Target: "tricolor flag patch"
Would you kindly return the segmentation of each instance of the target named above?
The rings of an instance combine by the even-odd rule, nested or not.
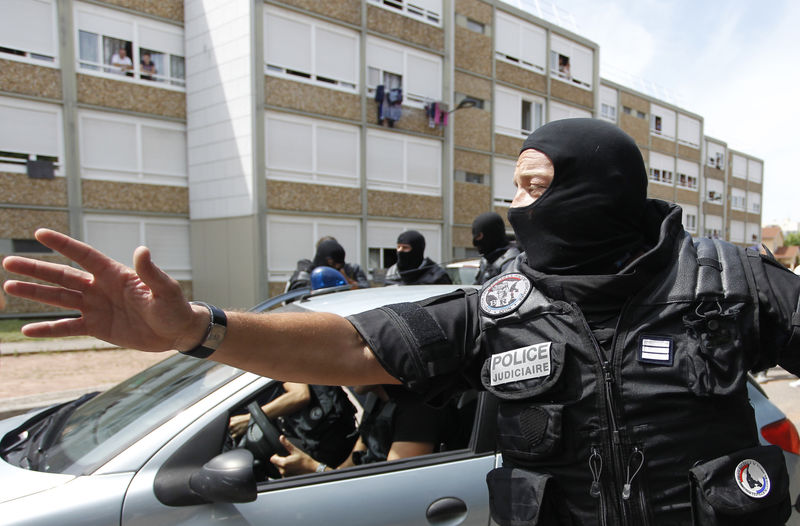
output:
[[[673,362],[673,342],[671,338],[655,336],[641,336],[640,339],[638,354],[638,361],[648,363],[672,366]]]

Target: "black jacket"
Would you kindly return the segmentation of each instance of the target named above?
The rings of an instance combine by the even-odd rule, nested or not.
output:
[[[397,284],[410,285],[433,284],[448,284],[452,283],[450,277],[442,267],[426,256],[419,268],[408,271],[399,271],[396,264],[392,265],[387,271],[385,281],[387,285]]]
[[[479,265],[479,270],[475,278],[474,284],[480,285],[504,272],[513,268],[516,258],[520,255],[520,251],[516,246],[510,245],[496,250],[487,256],[481,257]]]
[[[297,262],[296,268],[286,285],[285,292],[306,287],[311,288],[310,277],[311,272],[314,268],[313,263],[307,259],[302,259]],[[343,270],[349,277],[357,282],[359,288],[369,288],[370,284],[363,269],[358,264],[350,263],[345,263]]]
[[[505,274],[486,284],[481,291],[460,291],[418,303],[388,306],[349,318],[389,373],[431,399],[441,399],[469,386],[487,389],[499,398],[498,441],[505,465],[487,475],[494,519],[500,524],[673,525],[694,524],[728,524],[723,517],[781,525],[789,513],[788,480],[781,450],[775,446],[759,447],[753,412],[746,394],[746,372],[751,369],[762,369],[778,363],[795,374],[800,373],[800,278],[755,253],[718,240],[693,241],[682,229],[680,207],[653,200],[650,204],[654,245],[624,275],[571,277],[542,275],[522,264],[518,272]],[[745,492],[762,490],[756,498]]]

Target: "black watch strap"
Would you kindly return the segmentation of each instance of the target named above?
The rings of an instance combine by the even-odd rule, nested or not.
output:
[[[203,302],[193,301],[190,304],[203,306],[210,312],[210,322],[204,337],[200,344],[193,348],[185,351],[180,351],[182,354],[203,359],[212,355],[221,343],[225,336],[227,327],[227,317],[222,310],[212,305]]]

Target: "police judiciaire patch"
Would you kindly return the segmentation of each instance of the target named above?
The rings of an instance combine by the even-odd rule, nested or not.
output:
[[[483,289],[480,300],[480,308],[486,314],[495,316],[505,314],[514,310],[526,299],[531,289],[531,282],[525,275],[518,273],[511,273],[500,276]]]
[[[742,492],[751,497],[756,498],[763,498],[770,492],[770,480],[766,471],[760,463],[752,459],[745,459],[738,464],[735,470],[735,479],[738,486]]]
[[[551,371],[551,341],[515,349],[493,355],[490,359],[490,385],[492,386],[529,379],[548,376]]]

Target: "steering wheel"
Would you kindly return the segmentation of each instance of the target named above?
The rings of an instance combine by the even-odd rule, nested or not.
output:
[[[280,474],[273,464],[268,460],[274,453],[283,456],[289,454],[280,442],[279,438],[282,433],[274,423],[269,420],[256,400],[246,406],[251,417],[251,425],[248,425],[246,433],[246,448],[253,452],[257,463],[262,463],[267,475],[271,478],[281,478]]]

